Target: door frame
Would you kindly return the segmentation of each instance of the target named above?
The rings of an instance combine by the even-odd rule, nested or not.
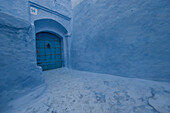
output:
[[[42,19],[34,21],[34,26],[33,24],[34,31],[33,35],[34,34],[35,43],[36,41],[36,34],[42,32],[46,32],[51,33],[59,37],[61,41],[61,45],[62,59],[62,67],[69,67],[69,66],[68,62],[69,64],[70,55],[68,41],[71,41],[67,39],[70,37],[70,36],[68,32],[65,28],[65,27],[61,25],[61,24],[54,20],[50,19]],[[36,54],[36,45],[35,46],[35,51]],[[34,57],[36,57],[37,54],[34,55],[36,56]],[[36,60],[37,62],[37,59]]]

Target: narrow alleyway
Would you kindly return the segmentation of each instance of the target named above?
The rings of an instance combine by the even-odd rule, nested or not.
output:
[[[43,95],[37,98],[35,102],[30,102],[29,105],[25,105],[25,107],[19,106],[18,105],[19,109],[15,110],[15,112],[20,113],[168,113],[170,110],[170,84],[145,80],[136,79],[132,78],[125,78],[109,75],[104,74],[100,74],[64,69],[58,69],[56,70],[46,71],[43,73],[46,78],[47,88]],[[17,108],[17,101],[13,101],[10,105]],[[32,94],[31,96],[36,96]]]

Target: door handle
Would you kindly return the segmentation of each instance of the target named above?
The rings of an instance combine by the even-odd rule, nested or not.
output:
[[[48,42],[46,46],[48,47],[46,48],[50,48],[50,44]]]

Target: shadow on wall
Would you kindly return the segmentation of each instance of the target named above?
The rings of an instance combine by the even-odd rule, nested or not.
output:
[[[71,54],[72,68],[75,69],[88,71],[95,72],[112,74],[121,76],[148,79],[160,81],[165,81],[170,82],[170,31],[169,33],[170,25],[170,1],[168,0],[150,0],[138,1],[130,0],[126,1],[114,0],[101,0],[93,1],[89,0],[85,0],[80,4],[74,8],[73,12],[74,12],[73,30]]]

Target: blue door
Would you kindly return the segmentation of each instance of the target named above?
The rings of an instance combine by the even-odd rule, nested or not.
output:
[[[36,43],[37,59],[37,65],[42,67],[43,70],[47,70],[54,69],[62,67],[62,62],[61,45],[61,41],[59,37],[51,33],[45,32],[41,32],[36,34]]]

